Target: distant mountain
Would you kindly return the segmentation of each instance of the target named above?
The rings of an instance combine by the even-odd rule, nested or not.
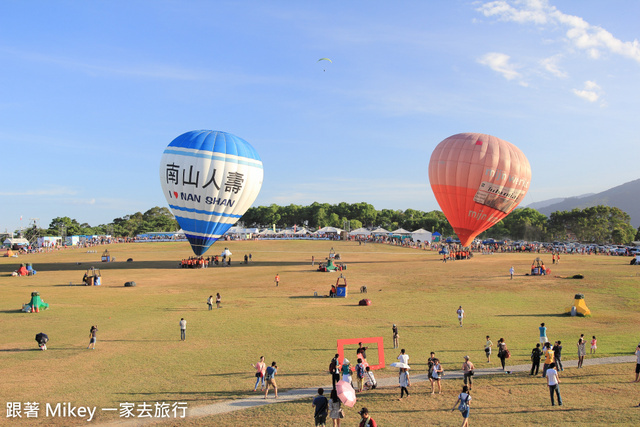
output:
[[[582,209],[599,205],[603,205],[612,207],[616,207],[629,214],[631,218],[631,225],[637,228],[640,226],[640,179],[638,179],[621,185],[599,193],[561,199],[551,199],[544,201],[533,203],[527,206],[537,210],[548,217],[552,212],[561,211],[569,211],[575,208]]]
[[[540,211],[539,212],[543,209],[549,206],[560,203],[568,199],[566,198],[555,198],[542,201],[531,203],[525,207],[530,208]],[[596,194],[594,193],[589,193],[579,196],[573,197],[573,199],[578,199]]]

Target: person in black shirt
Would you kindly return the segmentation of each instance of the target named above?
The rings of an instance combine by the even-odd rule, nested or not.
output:
[[[540,343],[537,343],[535,348],[533,349],[531,353],[531,357],[532,365],[530,375],[537,375],[539,371],[539,368],[542,354],[543,354],[541,349],[540,348]]]
[[[562,348],[561,341],[556,341],[554,344],[553,348],[554,354],[554,360],[556,364],[556,366],[559,371],[564,371],[561,359],[561,354]]]

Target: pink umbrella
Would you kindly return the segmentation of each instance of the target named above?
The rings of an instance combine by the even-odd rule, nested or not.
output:
[[[336,390],[339,398],[346,406],[353,407],[356,402],[356,393],[350,383],[343,381],[345,380],[340,380],[336,385]]]

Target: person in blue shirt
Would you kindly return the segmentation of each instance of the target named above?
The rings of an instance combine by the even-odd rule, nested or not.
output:
[[[539,326],[540,338],[540,343],[544,345],[547,341],[548,343],[547,332],[547,328],[545,327],[545,323],[541,323],[540,328]]]
[[[267,398],[269,387],[272,386],[274,390],[276,400],[278,394],[277,389],[277,385],[275,380],[275,376],[277,373],[277,368],[276,363],[274,360],[271,365],[266,368],[265,376],[266,386],[265,395],[265,399]]]

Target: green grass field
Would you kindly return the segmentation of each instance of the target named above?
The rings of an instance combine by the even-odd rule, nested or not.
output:
[[[640,268],[628,265],[628,258],[597,256],[563,256],[561,265],[551,266],[551,256],[541,255],[553,273],[546,277],[524,277],[535,255],[527,254],[476,255],[473,260],[443,263],[435,252],[352,242],[245,241],[216,243],[210,251],[219,253],[226,245],[234,253],[232,266],[193,270],[176,268],[179,260],[190,255],[188,243],[151,243],[108,246],[117,262],[101,263],[99,254],[80,249],[0,259],[1,389],[2,402],[72,402],[81,406],[115,407],[124,402],[187,402],[190,407],[253,395],[254,371],[251,365],[262,355],[278,362],[280,390],[320,386],[330,381],[326,371],[338,338],[384,337],[387,366],[399,353],[391,347],[391,324],[399,325],[401,347],[406,349],[414,372],[424,373],[429,351],[436,351],[446,370],[460,369],[463,355],[469,354],[478,367],[487,367],[482,348],[487,334],[495,341],[504,336],[512,353],[511,364],[527,363],[541,322],[546,322],[550,340],[563,340],[563,360],[575,359],[575,345],[580,334],[598,336],[598,357],[632,355],[638,341]],[[640,419],[630,404],[637,404],[637,384],[632,384],[633,365],[566,370],[565,408],[551,412],[544,382],[517,375],[481,379],[488,385],[474,390],[473,422],[517,424],[610,423],[629,424]],[[445,380],[446,394],[435,399],[422,393],[426,384],[415,385],[411,401],[394,402],[398,389],[381,389],[361,399],[384,425],[419,425],[427,417],[435,424],[454,425],[461,421],[458,413],[443,413],[454,404],[458,386]],[[270,426],[312,424],[310,402],[300,401],[187,421],[194,425],[255,425]],[[339,274],[316,272],[309,261],[325,259],[331,247],[341,254],[351,295],[345,299],[314,298],[312,294],[326,295]],[[589,318],[573,318],[561,315],[580,291],[594,315]],[[36,289],[51,309],[31,315],[18,311]],[[80,283],[84,271],[91,266],[102,269],[103,287],[68,286]],[[32,277],[10,277],[20,262],[32,262],[38,274]],[[50,335],[49,351],[39,352],[33,336],[41,331]],[[206,298],[221,292],[223,309],[207,311]],[[87,350],[90,325],[99,326],[97,350]],[[373,306],[359,307],[359,286],[366,284]],[[8,420],[2,413],[2,421],[18,425],[41,424],[43,419]],[[47,425],[83,424],[87,421],[47,418]],[[464,327],[458,327],[455,310],[462,304],[467,316]],[[188,321],[186,342],[181,342],[178,322],[182,316]],[[117,414],[97,411],[97,421],[117,420]],[[254,256],[251,265],[239,264],[245,253]],[[357,414],[350,409],[347,425],[356,425]],[[579,273],[585,275],[585,280],[559,279]],[[385,369],[376,376],[395,376],[395,369]],[[124,281],[136,281],[136,288],[124,288]],[[509,280],[508,269],[515,266],[516,278]],[[276,289],[273,280],[277,272],[282,278]],[[355,345],[347,354],[355,360]]]

